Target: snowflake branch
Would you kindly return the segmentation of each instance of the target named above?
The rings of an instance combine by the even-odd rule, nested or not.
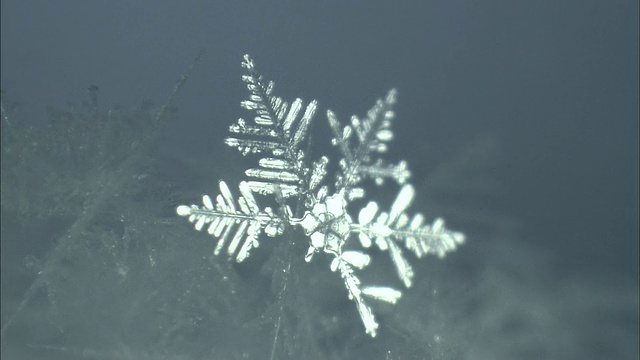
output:
[[[225,140],[226,145],[238,148],[243,155],[268,151],[276,158],[262,158],[259,164],[260,168],[248,169],[246,175],[257,180],[249,184],[253,190],[262,194],[274,194],[276,186],[282,186],[282,194],[285,198],[302,194],[308,194],[302,190],[309,188],[309,170],[306,164],[303,152],[299,149],[301,141],[306,137],[318,103],[312,100],[305,108],[301,99],[294,100],[290,105],[277,96],[272,95],[274,86],[273,82],[264,83],[262,76],[257,72],[253,60],[246,54],[241,65],[249,72],[241,78],[247,85],[250,95],[249,99],[242,102],[242,107],[256,113],[254,120],[255,125],[247,125],[243,119],[239,119],[237,123],[231,125],[229,129],[231,133],[235,133],[253,138],[245,139],[230,137]],[[277,172],[273,170],[283,170]]]
[[[269,237],[274,237],[283,233],[283,220],[279,217],[268,207],[262,212],[258,206],[247,182],[241,182],[239,187],[242,194],[236,202],[224,180],[219,182],[220,193],[214,203],[208,195],[203,195],[203,206],[191,205],[192,206],[181,205],[177,207],[177,214],[186,218],[193,223],[196,230],[201,231],[205,224],[209,224],[207,232],[220,240],[218,242],[213,254],[218,256],[233,232],[233,235],[227,249],[228,256],[233,256],[244,236],[244,242],[236,257],[236,262],[241,262],[247,258],[251,249],[259,246],[258,237],[262,229]],[[237,202],[239,209],[234,206]]]

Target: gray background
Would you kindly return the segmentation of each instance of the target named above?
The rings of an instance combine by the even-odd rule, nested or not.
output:
[[[470,242],[459,250],[480,263],[494,263],[508,257],[514,266],[545,273],[533,294],[556,305],[559,312],[572,310],[575,302],[602,293],[598,305],[579,316],[591,336],[605,330],[594,313],[610,306],[616,309],[612,326],[619,330],[619,342],[611,346],[619,356],[637,357],[638,207],[638,3],[633,1],[317,1],[6,1],[1,2],[2,89],[8,99],[19,102],[21,115],[38,121],[47,105],[62,105],[84,99],[88,84],[99,85],[104,106],[137,104],[144,99],[164,100],[177,79],[200,49],[206,50],[204,58],[180,96],[178,122],[171,125],[160,151],[173,159],[189,158],[211,169],[219,160],[236,161],[239,157],[221,144],[228,124],[244,114],[238,105],[245,96],[239,63],[243,54],[251,53],[263,74],[276,81],[279,96],[317,99],[323,109],[332,108],[343,120],[353,113],[362,114],[391,87],[399,89],[394,156],[407,158],[413,166],[413,181],[428,190],[434,167],[456,157],[459,150],[474,152],[474,144],[491,144],[491,161],[480,170],[500,196],[477,195],[468,201],[478,216],[494,214],[510,224],[508,235],[485,241],[471,229],[466,229]],[[197,193],[212,192],[216,179],[204,180],[212,186],[193,190]],[[518,250],[488,251],[483,246],[511,246]],[[562,295],[576,283],[581,290]],[[438,199],[446,214],[446,196]],[[420,207],[430,206],[426,195]]]

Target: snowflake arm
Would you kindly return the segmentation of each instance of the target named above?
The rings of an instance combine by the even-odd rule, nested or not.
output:
[[[391,122],[395,116],[393,106],[396,102],[397,90],[391,89],[384,100],[378,100],[370,110],[364,120],[352,115],[350,125],[342,126],[337,117],[331,110],[326,111],[329,124],[334,136],[331,143],[338,148],[344,157],[339,164],[342,171],[337,175],[335,185],[336,191],[341,192],[346,190],[349,199],[361,197],[362,191],[355,187],[366,177],[373,178],[378,185],[382,184],[385,178],[391,178],[402,185],[410,176],[406,162],[401,162],[397,165],[386,165],[380,158],[373,164],[372,154],[377,153],[381,154],[387,152],[387,143],[393,139],[393,133],[391,129]],[[354,142],[356,147],[351,147]]]
[[[378,325],[370,308],[363,299],[361,288],[360,290],[360,281],[353,273],[353,269],[343,257],[339,256],[333,260],[332,265],[333,271],[339,270],[342,278],[349,293],[349,298],[355,302],[359,314],[365,327],[366,333],[375,338]]]
[[[246,171],[246,175],[254,180],[248,182],[249,187],[256,192],[265,195],[274,195],[277,186],[284,198],[306,194],[306,190],[310,188],[310,173],[304,152],[300,148],[300,144],[307,135],[317,107],[317,101],[312,101],[305,106],[301,99],[295,99],[290,105],[281,98],[273,95],[274,82],[266,83],[256,70],[253,60],[246,54],[241,66],[247,70],[247,74],[242,77],[249,91],[249,99],[241,102],[242,107],[255,113],[253,124],[248,124],[244,119],[240,119],[229,127],[230,133],[237,134],[243,137],[229,137],[224,141],[228,146],[235,147],[243,154],[268,152],[273,156],[260,159],[258,168],[251,168]]]
[[[258,206],[247,182],[241,182],[239,186],[242,195],[236,201],[224,181],[219,182],[220,193],[216,198],[215,202],[207,195],[203,195],[203,206],[191,205],[179,205],[176,210],[179,216],[187,217],[189,221],[193,223],[196,230],[201,231],[208,223],[207,233],[219,239],[213,255],[219,255],[221,251],[226,245],[228,255],[233,256],[244,237],[243,244],[236,256],[236,261],[241,262],[247,258],[251,249],[259,246],[258,237],[261,231],[272,237],[282,234],[284,221],[268,207],[261,211]],[[230,244],[226,244],[231,237]]]
[[[463,233],[450,231],[444,227],[444,221],[440,218],[436,219],[432,225],[422,226],[424,217],[419,213],[410,218],[405,212],[411,203],[415,193],[414,187],[408,184],[402,187],[395,200],[389,212],[378,212],[378,204],[370,201],[360,212],[358,217],[359,223],[352,225],[352,231],[359,233],[359,239],[362,246],[366,248],[370,247],[374,238],[377,247],[384,251],[388,250],[399,277],[407,288],[411,286],[414,273],[411,266],[404,256],[402,250],[396,242],[403,241],[406,249],[411,251],[419,258],[428,253],[434,253],[443,258],[447,252],[455,250],[458,245],[464,243],[465,237]]]

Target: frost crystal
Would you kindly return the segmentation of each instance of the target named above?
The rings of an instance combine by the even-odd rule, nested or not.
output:
[[[308,238],[309,248],[304,256],[306,261],[311,261],[314,254],[321,252],[333,257],[330,267],[333,272],[339,271],[347,289],[349,298],[354,301],[367,333],[375,338],[378,325],[365,297],[394,304],[399,300],[402,292],[389,286],[362,286],[353,269],[362,270],[370,264],[370,256],[357,248],[367,249],[374,244],[379,250],[388,252],[399,279],[407,288],[412,286],[414,272],[402,249],[415,253],[418,258],[431,253],[442,257],[465,241],[464,234],[446,229],[443,219],[438,218],[430,225],[423,225],[424,217],[420,214],[410,215],[406,213],[415,195],[415,189],[407,182],[411,175],[406,161],[388,165],[380,156],[385,153],[393,135],[391,128],[397,93],[393,88],[384,99],[377,101],[364,118],[352,116],[349,124],[343,126],[331,110],[327,110],[327,119],[333,134],[331,142],[342,155],[333,182],[328,184],[326,177],[329,158],[324,155],[314,162],[303,143],[307,137],[318,106],[316,100],[306,104],[300,98],[289,103],[273,94],[274,82],[265,82],[256,69],[252,59],[246,54],[241,66],[248,72],[242,78],[249,91],[249,99],[241,102],[241,106],[254,113],[252,122],[240,119],[228,128],[232,136],[225,140],[226,144],[239,150],[243,155],[262,154],[257,167],[248,169],[245,173],[250,180],[239,183],[240,196],[236,199],[224,180],[219,183],[220,194],[214,199],[207,195],[203,196],[203,205],[182,205],[177,208],[178,215],[187,217],[199,231],[204,229],[219,240],[213,254],[218,255],[226,248],[227,255],[241,262],[248,258],[252,249],[258,247],[261,232],[270,237],[277,237],[286,232],[300,228]],[[371,201],[359,211],[355,222],[347,210],[352,202],[365,198],[366,193],[362,185],[368,178],[378,186],[390,179],[402,186],[388,212],[381,211],[377,202]],[[260,208],[253,193],[275,197],[280,208],[276,211],[268,207]],[[296,205],[300,212],[294,215],[290,205]],[[353,238],[359,238],[359,243],[353,243]]]

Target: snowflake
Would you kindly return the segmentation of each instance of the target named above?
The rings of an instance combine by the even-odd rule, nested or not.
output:
[[[242,66],[248,71],[242,78],[250,92],[249,99],[241,102],[241,106],[255,114],[252,122],[240,119],[228,128],[232,136],[225,140],[226,144],[239,150],[243,155],[267,154],[258,160],[258,167],[248,169],[245,173],[250,180],[239,183],[240,196],[236,199],[224,180],[219,183],[220,194],[213,200],[207,195],[203,196],[203,205],[180,205],[176,212],[195,224],[196,231],[207,227],[208,233],[219,239],[213,254],[218,255],[226,248],[227,255],[240,262],[249,257],[251,249],[258,248],[260,233],[273,238],[300,227],[309,240],[309,247],[304,259],[309,262],[316,253],[322,252],[333,257],[330,267],[332,271],[340,273],[350,298],[354,301],[367,333],[375,338],[378,325],[365,297],[394,304],[402,297],[400,290],[384,286],[362,286],[353,269],[362,270],[370,264],[371,258],[364,250],[374,245],[380,250],[389,252],[398,277],[407,288],[412,286],[414,272],[402,249],[412,252],[419,258],[427,254],[435,254],[441,257],[465,241],[464,234],[446,229],[443,219],[437,218],[430,224],[424,224],[424,217],[420,214],[410,216],[405,213],[415,195],[414,187],[407,183],[410,176],[407,161],[389,165],[379,156],[385,153],[393,135],[391,128],[397,92],[393,88],[383,100],[378,100],[363,119],[353,115],[349,124],[343,126],[332,111],[327,110],[327,118],[333,134],[331,141],[343,157],[338,161],[339,168],[331,185],[326,178],[329,158],[325,156],[313,161],[310,154],[302,148],[317,110],[317,101],[305,104],[300,98],[288,103],[273,94],[274,83],[264,81],[251,58],[245,54]],[[378,203],[372,200],[359,211],[356,222],[346,210],[352,202],[365,198],[366,193],[362,185],[368,178],[379,186],[389,179],[402,186],[388,212],[380,211]],[[260,208],[253,193],[274,197],[280,208],[276,211],[268,207]],[[345,246],[357,233],[361,250],[343,250]],[[297,217],[291,210],[294,203],[302,206],[301,214]]]

